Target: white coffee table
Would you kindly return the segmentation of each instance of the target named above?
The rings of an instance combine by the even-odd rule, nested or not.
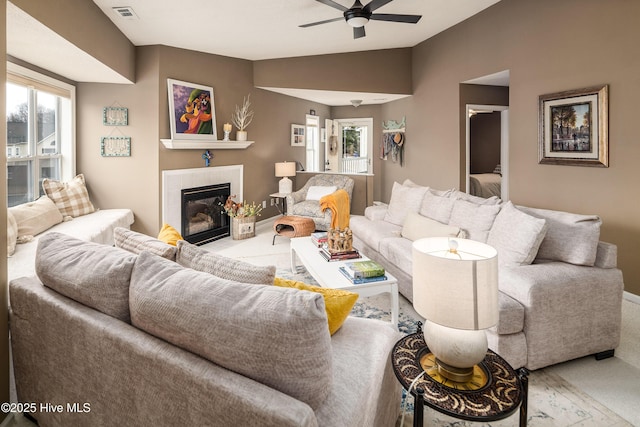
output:
[[[399,308],[399,303],[397,279],[387,272],[386,273],[387,280],[373,282],[360,284],[354,284],[339,271],[339,267],[344,265],[346,261],[335,261],[327,262],[319,253],[319,248],[311,242],[311,237],[290,238],[291,269],[294,274],[297,273],[297,257],[316,281],[323,287],[346,290],[358,293],[361,296],[371,296],[383,293],[389,293],[391,302],[391,322],[397,329]],[[369,260],[363,255],[356,260]]]

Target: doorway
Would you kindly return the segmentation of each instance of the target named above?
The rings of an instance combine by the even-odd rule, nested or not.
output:
[[[466,104],[466,189],[467,193],[485,198],[496,196],[505,201],[509,200],[509,166],[508,162],[509,156],[509,142],[508,138],[509,120],[509,107],[496,105]],[[485,127],[494,127],[493,120],[484,120],[488,118],[495,117],[498,122],[498,131],[474,132],[474,122],[486,122]],[[485,144],[481,150],[474,150],[474,144]],[[483,141],[477,141],[477,135],[482,135]],[[477,118],[483,120],[473,120]]]
[[[335,140],[336,146],[334,151],[335,159],[335,168],[338,172],[355,174],[364,173],[373,174],[372,168],[373,142],[373,118],[357,118],[355,119],[339,119],[333,120],[333,124],[336,138]]]

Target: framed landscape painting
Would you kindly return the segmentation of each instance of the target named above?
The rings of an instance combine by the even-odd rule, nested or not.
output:
[[[539,96],[539,163],[544,164],[608,167],[608,85],[599,86],[544,95]]]
[[[171,132],[171,138],[179,140],[217,140],[214,100],[214,95],[212,87],[172,79],[168,79],[168,90],[169,112]]]

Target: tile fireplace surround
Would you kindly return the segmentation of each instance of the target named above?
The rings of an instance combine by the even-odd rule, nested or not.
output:
[[[230,194],[235,196],[236,201],[243,201],[243,165],[231,165],[226,166],[171,170],[166,170],[162,171],[162,221],[174,227],[179,230],[182,224],[181,217],[181,190],[185,189],[217,184],[230,183]]]

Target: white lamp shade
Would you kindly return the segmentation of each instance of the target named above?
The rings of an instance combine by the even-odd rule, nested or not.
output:
[[[275,177],[290,177],[296,175],[296,162],[280,162],[275,164]]]
[[[497,252],[493,247],[473,240],[442,237],[415,240],[412,250],[413,264],[413,305],[417,312],[428,320],[443,326],[459,329],[473,330],[486,329],[497,324],[498,318],[498,275]],[[457,254],[450,251],[451,241],[457,243]]]

